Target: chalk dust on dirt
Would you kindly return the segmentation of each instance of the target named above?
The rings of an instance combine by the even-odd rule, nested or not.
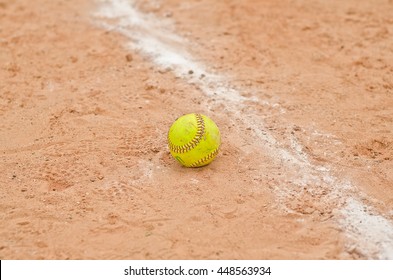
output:
[[[158,18],[173,36],[169,38],[160,32],[162,27],[158,22],[154,41],[145,42],[147,28],[135,22],[123,23],[131,18],[127,13],[117,18],[97,13],[101,6],[112,1],[48,1],[4,1],[0,2],[0,171],[1,200],[0,258],[5,259],[327,259],[392,258],[391,229],[393,214],[393,141],[393,64],[393,24],[389,12],[393,6],[392,1],[329,1],[266,1],[256,4],[252,1],[217,3],[213,1],[134,1],[135,10],[145,15],[146,24]],[[210,116],[220,128],[223,142],[219,157],[207,167],[195,169],[182,168],[169,154],[166,138],[169,127],[178,116],[191,112],[199,112]],[[178,58],[190,56],[190,68],[162,67],[166,62],[155,55],[161,42],[180,51]],[[382,231],[370,232],[367,223],[373,228],[384,227]]]

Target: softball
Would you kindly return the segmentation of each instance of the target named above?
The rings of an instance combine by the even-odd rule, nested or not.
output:
[[[179,117],[171,126],[168,133],[168,145],[172,156],[183,165],[187,167],[198,167],[206,165],[212,162],[218,153],[220,144],[221,143],[220,134],[218,127],[211,119],[204,115],[193,113]]]

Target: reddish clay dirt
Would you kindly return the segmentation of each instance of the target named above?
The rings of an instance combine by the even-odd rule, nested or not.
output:
[[[122,20],[96,13],[111,1],[0,0],[0,259],[366,259],[393,258],[393,25],[391,0],[307,1],[303,0],[229,1],[189,0],[135,1],[132,7],[149,18],[166,23],[157,25],[157,34],[143,26],[117,28]],[[169,127],[176,118],[189,112],[200,112],[212,118],[221,130],[222,146],[217,159],[207,167],[192,169],[182,167],[170,156],[166,138]],[[188,53],[211,73],[225,77],[223,92],[214,92],[219,88],[208,74],[195,77],[199,72],[190,65],[189,77],[179,76],[171,67],[164,69],[140,46],[145,33]],[[166,29],[184,39],[175,44],[166,37]],[[232,100],[227,92],[234,92]]]

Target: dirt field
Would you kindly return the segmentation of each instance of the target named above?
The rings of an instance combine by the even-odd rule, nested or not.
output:
[[[393,0],[307,0],[261,1],[163,0],[139,1],[117,0],[0,0],[0,259],[393,259]],[[167,144],[167,131],[179,115],[198,111],[212,118],[221,130],[222,144],[217,160],[205,167],[193,169],[181,167],[171,156]]]

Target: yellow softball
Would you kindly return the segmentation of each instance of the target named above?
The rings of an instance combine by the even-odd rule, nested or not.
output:
[[[179,117],[171,126],[168,133],[168,146],[173,157],[183,165],[187,167],[198,167],[206,165],[212,162],[218,153],[219,148],[221,141],[220,136],[220,132],[216,124],[211,119],[204,115],[193,113]]]

